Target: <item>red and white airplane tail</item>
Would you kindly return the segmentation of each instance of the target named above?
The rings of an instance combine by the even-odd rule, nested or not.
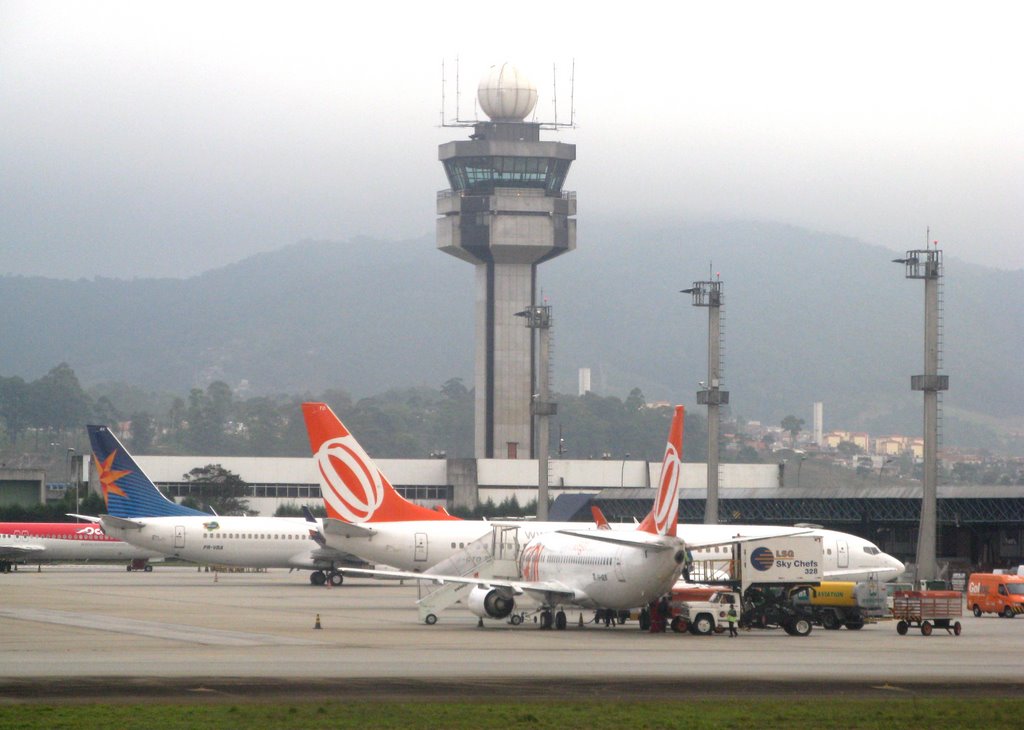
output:
[[[445,512],[420,506],[408,501],[397,492],[357,441],[325,403],[304,403],[302,407],[313,457],[317,464],[321,480],[321,488],[328,517],[349,523],[385,522],[458,519]]]
[[[679,500],[679,488],[683,442],[685,410],[683,406],[676,406],[670,429],[662,466],[661,477],[653,508],[637,529],[656,535],[676,536]]]

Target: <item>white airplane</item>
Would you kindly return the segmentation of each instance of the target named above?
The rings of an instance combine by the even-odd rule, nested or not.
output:
[[[314,458],[318,466],[323,497],[328,517],[323,523],[323,534],[328,545],[371,562],[409,571],[424,571],[456,554],[475,541],[490,536],[495,525],[517,525],[522,543],[548,531],[580,529],[581,523],[460,520],[447,514],[411,503],[402,497],[325,403],[303,403],[303,411]],[[883,582],[901,575],[905,566],[867,540],[850,534],[818,528],[762,525],[723,525],[681,524],[680,533],[699,560],[724,558],[733,543],[746,539],[798,534],[817,535],[823,537],[825,579],[857,581],[874,577]],[[632,526],[612,524],[611,528],[618,531]]]
[[[518,598],[527,597],[540,606],[540,628],[565,629],[567,622],[563,606],[574,606],[587,609],[624,610],[647,604],[666,594],[678,578],[686,558],[685,544],[676,535],[684,408],[677,405],[672,422],[652,512],[634,531],[614,531],[601,528],[562,530],[542,532],[526,542],[518,553],[518,577],[514,579],[341,568],[346,573],[465,585],[470,587],[467,603],[471,611],[481,618],[503,619],[512,615]],[[429,614],[426,623],[435,623],[436,615]]]
[[[353,562],[351,556],[323,544],[318,525],[312,525],[303,518],[216,516],[182,506],[166,498],[156,487],[110,430],[103,426],[87,426],[108,513],[99,517],[103,531],[109,536],[159,554],[197,563],[257,568],[282,568],[311,570],[310,581],[315,585],[341,585],[344,576],[336,569],[340,564]]]
[[[32,563],[101,560],[128,560],[128,571],[137,570],[152,571],[147,560],[164,557],[160,552],[142,549],[109,537],[96,525],[88,523],[0,523],[0,573],[10,572],[15,563]]]

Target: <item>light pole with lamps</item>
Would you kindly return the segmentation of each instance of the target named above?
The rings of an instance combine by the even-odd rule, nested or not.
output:
[[[74,462],[75,448],[67,448],[67,471],[68,481],[70,482],[74,476]],[[79,499],[79,479],[75,478],[74,480],[75,494],[75,509],[76,515],[79,511],[80,504]],[[75,521],[79,521],[78,516]]]

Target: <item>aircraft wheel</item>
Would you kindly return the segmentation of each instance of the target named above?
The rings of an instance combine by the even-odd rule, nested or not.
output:
[[[512,626],[517,626],[523,623],[523,619],[522,615],[518,614],[512,614],[509,619]]]
[[[552,627],[553,617],[551,612],[547,610],[543,610],[540,615],[540,622],[539,627],[543,630],[547,630]]]
[[[558,630],[564,630],[567,625],[567,618],[565,612],[560,610],[556,613],[555,618],[555,628]]]
[[[897,633],[902,636],[907,634],[909,629],[909,625],[906,621],[902,620],[897,623]]]
[[[932,624],[928,621],[923,621],[920,628],[922,635],[926,636],[930,636],[932,633]]]
[[[310,575],[310,580],[311,584],[318,586],[324,585],[326,581],[326,576],[323,571],[313,571]]]
[[[329,575],[329,580],[331,585],[335,587],[343,585],[344,580],[344,576],[341,572],[333,571]]]
[[[1015,614],[1012,607],[1010,605],[1006,605],[1001,615],[1005,618],[1010,618],[1010,619],[1014,618]]]
[[[438,619],[435,614],[431,613],[425,617],[425,623],[428,625],[435,625]]]
[[[981,610],[979,605],[975,604],[973,607],[973,615],[976,617],[981,617],[982,615],[982,610]]]
[[[618,612],[617,620],[618,619],[618,624],[622,625],[626,623],[629,618],[630,614],[629,610],[622,610]]]
[[[953,625],[952,629],[955,636],[960,636],[962,632],[962,626],[960,622],[956,621]]]

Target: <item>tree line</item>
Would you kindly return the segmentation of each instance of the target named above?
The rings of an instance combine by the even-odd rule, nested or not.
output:
[[[141,393],[137,388],[104,386],[85,391],[70,365],[62,363],[32,383],[17,377],[0,377],[0,440],[5,454],[39,453],[56,443],[88,452],[84,426],[89,423],[109,425],[133,452],[141,454],[235,456],[305,456],[310,452],[300,405],[306,401],[326,401],[370,454],[382,458],[473,457],[474,393],[460,378],[452,378],[437,387],[396,388],[367,398],[355,399],[341,388],[317,393],[249,397],[220,380],[192,390],[185,396]],[[647,405],[640,389],[634,389],[627,398],[595,395],[555,395],[559,411],[551,420],[550,452],[554,458],[589,459],[662,459],[672,408]],[[700,414],[687,413],[684,459],[698,461],[706,457],[706,422]]]

